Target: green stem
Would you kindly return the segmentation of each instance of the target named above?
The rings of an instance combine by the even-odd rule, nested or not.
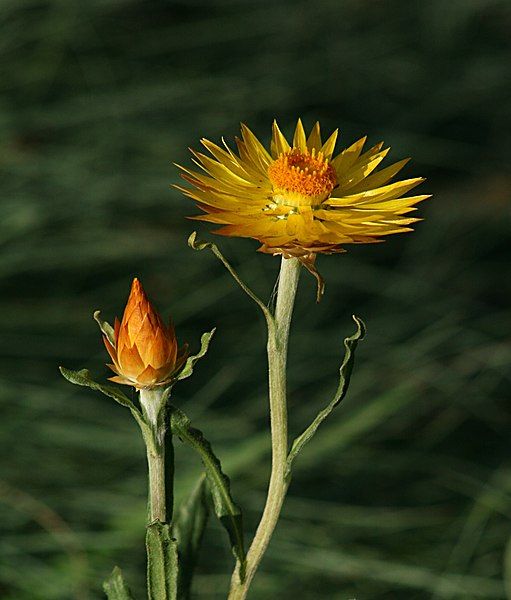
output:
[[[245,577],[241,582],[239,570],[235,572],[231,581],[231,588],[228,600],[245,600],[253,578],[267,548],[278,521],[287,490],[286,470],[287,466],[288,443],[287,420],[286,370],[289,330],[300,271],[301,265],[298,259],[282,259],[280,271],[276,306],[273,320],[269,322],[267,352],[268,356],[270,413],[272,456],[272,465],[266,503],[259,525],[247,555]]]
[[[163,394],[163,390],[159,388],[153,389],[141,389],[140,394],[140,401],[145,419],[151,430],[151,437],[150,444],[146,439],[148,468],[148,523],[160,522],[165,523],[167,519],[166,502],[166,467],[165,463],[166,429],[165,419],[160,419],[161,411],[165,410]],[[174,473],[169,473],[171,480]]]

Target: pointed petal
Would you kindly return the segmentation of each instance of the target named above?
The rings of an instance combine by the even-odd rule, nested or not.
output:
[[[129,385],[134,387],[138,387],[133,382],[126,378],[118,375],[113,377],[108,378],[108,380],[122,385]]]
[[[344,177],[338,181],[339,186],[343,191],[348,189],[362,181],[373,172],[384,159],[390,149],[386,149],[375,156],[367,162],[362,162],[358,167],[359,161],[355,163],[354,167],[348,171]]]
[[[103,336],[103,341],[109,355],[113,362],[115,363],[117,362],[116,351],[115,349],[106,337],[107,336]]]
[[[145,367],[136,346],[132,348],[123,348],[118,357],[118,363],[120,368],[120,372],[136,379],[137,376]]]
[[[255,135],[246,125],[242,123],[241,126],[242,136],[249,149],[250,153],[254,155],[264,168],[267,168],[272,161],[272,159],[270,155]]]
[[[351,206],[401,197],[410,190],[424,181],[424,178],[414,178],[389,184],[385,186],[371,190],[364,191],[357,194],[341,195],[337,198],[332,197],[325,201],[325,205],[334,206]]]
[[[408,158],[397,162],[365,178],[357,184],[350,188],[350,193],[356,193],[365,190],[374,189],[384,185],[389,181],[411,160]]]
[[[321,151],[327,160],[330,160],[334,150],[337,139],[338,133],[338,129],[336,129],[330,136],[322,147]]]
[[[319,122],[316,122],[307,140],[306,144],[310,153],[314,148],[317,153],[321,148],[322,144],[320,130],[320,126]]]
[[[298,149],[303,152],[307,151],[306,138],[304,128],[301,119],[299,118],[296,126],[293,141],[293,147]]]
[[[335,158],[331,162],[332,167],[336,170],[339,179],[342,177],[345,171],[351,167],[359,156],[367,138],[367,136],[365,136],[343,151]]]
[[[280,154],[284,154],[290,150],[290,146],[285,137],[281,132],[275,119],[272,125],[272,133],[271,152],[273,159],[276,159]]]

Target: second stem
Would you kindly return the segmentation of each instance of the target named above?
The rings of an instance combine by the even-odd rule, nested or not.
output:
[[[167,501],[169,501],[169,514],[172,515],[172,486],[173,472],[168,473],[168,468],[172,469],[173,463],[171,435],[166,436],[166,426],[165,419],[158,419],[161,410],[165,410],[162,388],[142,389],[140,393],[140,401],[147,422],[151,429],[152,439],[146,441],[148,468],[148,524],[158,521],[164,524],[167,520]],[[169,456],[166,458],[166,449]]]

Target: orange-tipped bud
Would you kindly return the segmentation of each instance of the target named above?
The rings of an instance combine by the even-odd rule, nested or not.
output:
[[[112,336],[103,335],[104,342],[113,364],[107,365],[117,374],[109,380],[122,384],[131,385],[137,388],[150,388],[168,383],[182,366],[187,354],[187,346],[179,350],[172,323],[166,326],[159,315],[149,301],[138,279],[135,277],[121,323],[116,317]]]

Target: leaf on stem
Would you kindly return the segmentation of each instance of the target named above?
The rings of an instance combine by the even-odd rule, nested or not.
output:
[[[180,410],[173,406],[169,406],[170,420],[170,426],[173,433],[199,453],[204,466],[214,506],[215,514],[228,533],[233,553],[240,566],[240,572],[242,576],[244,572],[245,556],[243,537],[242,518],[241,510],[234,501],[231,494],[229,478],[223,473],[220,461],[213,452],[211,445],[205,438],[201,431],[192,427],[189,418]]]
[[[220,260],[234,279],[246,294],[256,303],[263,313],[269,326],[273,323],[273,318],[270,311],[263,301],[244,283],[235,270],[223,255],[216,244],[209,242],[205,242],[197,240],[197,232],[193,232],[189,237],[188,244],[192,249],[200,251],[206,249],[211,250],[216,257]]]
[[[177,541],[178,547],[179,570],[178,587],[178,600],[189,600],[193,574],[197,561],[200,546],[209,514],[208,496],[209,492],[205,478],[203,474],[187,499],[180,506],[172,525],[172,532]]]
[[[148,600],[177,600],[178,561],[177,543],[171,534],[169,525],[156,521],[147,527],[146,536],[147,562],[147,578]]]
[[[74,384],[90,388],[94,390],[99,391],[105,395],[113,399],[120,404],[128,408],[139,425],[146,442],[151,439],[151,432],[140,411],[130,399],[121,391],[116,386],[102,384],[95,382],[91,377],[90,372],[86,369],[75,371],[67,369],[63,367],[59,367],[61,374],[69,381]]]
[[[124,580],[122,572],[120,568],[116,566],[107,580],[103,584],[103,589],[105,592],[108,600],[133,600],[133,597],[129,588]]]
[[[216,328],[214,328],[209,332],[204,333],[201,337],[201,348],[197,354],[189,357],[188,358],[184,366],[181,370],[176,377],[176,381],[184,379],[189,377],[192,375],[194,367],[197,361],[201,358],[207,353],[211,339],[216,331]]]
[[[93,318],[98,324],[102,333],[115,348],[115,333],[113,327],[106,321],[101,320],[100,315],[100,311],[96,310],[93,314]]]
[[[294,441],[288,456],[286,476],[290,476],[293,461],[302,449],[310,440],[314,435],[321,424],[330,414],[346,395],[349,385],[354,363],[355,352],[358,342],[364,338],[366,331],[365,325],[361,319],[353,315],[353,319],[357,326],[357,330],[352,336],[345,338],[344,342],[345,350],[344,358],[340,368],[339,384],[333,398],[326,408],[320,411],[309,427],[299,436]]]

